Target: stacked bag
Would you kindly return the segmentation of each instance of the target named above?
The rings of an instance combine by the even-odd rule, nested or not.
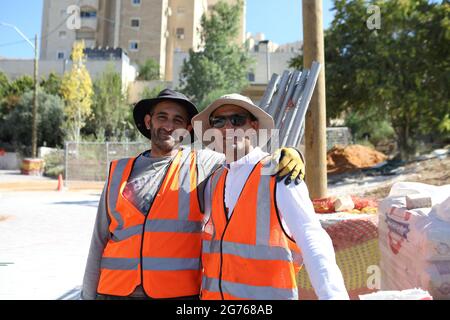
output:
[[[378,209],[379,215],[379,236],[381,283],[381,290],[403,290],[415,288],[420,288],[429,292],[434,299],[450,299],[450,185],[436,186],[410,182],[400,182],[393,185],[388,197],[380,202]]]

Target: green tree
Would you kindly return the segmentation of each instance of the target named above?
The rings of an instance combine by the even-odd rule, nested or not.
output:
[[[441,139],[450,135],[449,115],[450,111],[449,93],[450,55],[450,5],[448,1],[441,2],[421,0],[412,1],[398,0],[387,1],[383,0],[334,0],[335,17],[325,35],[325,53],[327,86],[327,117],[335,117],[343,111],[364,113],[371,109],[374,121],[386,119],[394,129],[402,158],[407,158],[415,153],[419,141],[425,136]],[[381,29],[370,30],[365,23],[371,14],[366,12],[369,5],[377,5],[381,11]]]
[[[21,96],[21,95],[29,90],[32,90],[34,86],[34,82],[32,78],[27,75],[25,75],[18,78],[13,81],[11,81],[7,89],[6,94],[6,95]]]
[[[148,81],[155,80],[159,80],[160,78],[160,66],[157,61],[151,58],[146,60],[143,64],[139,64],[138,80],[144,80]]]
[[[0,70],[0,124],[1,126],[2,120],[7,113],[5,99],[6,101],[6,97],[9,87],[9,80],[7,76],[2,72]]]
[[[33,85],[34,83],[32,78],[28,76],[22,76],[18,78],[13,81],[8,81],[7,77],[4,73],[0,73],[0,126],[3,126],[2,122],[14,109],[18,105],[23,94],[28,91],[33,89]]]
[[[140,97],[142,99],[149,99],[156,98],[160,92],[164,89],[164,86],[162,85],[157,85],[156,87],[152,88],[147,87],[141,92]]]
[[[15,108],[6,116],[3,123],[0,127],[0,140],[8,143],[14,146],[19,150],[25,151],[24,154],[31,154],[31,142],[33,91],[29,91],[23,94]],[[62,146],[64,134],[62,127],[64,119],[64,102],[59,96],[50,94],[40,91],[38,95],[38,116],[37,120],[38,126],[38,145],[45,144],[50,147]]]
[[[85,128],[83,129],[83,133],[90,134],[94,134],[97,140],[121,140],[132,128],[132,124],[128,120],[128,115],[132,109],[127,103],[127,96],[125,91],[122,86],[122,80],[120,74],[117,73],[112,65],[108,65],[100,76],[94,82],[94,93],[91,117],[87,121]]]
[[[192,50],[189,51],[189,57],[184,63],[182,67],[181,74],[180,90],[190,97],[202,110],[207,104],[207,100],[210,101],[218,97],[222,93],[239,92],[248,84],[247,73],[252,63],[247,50],[243,46],[236,44],[235,40],[238,34],[240,17],[243,4],[240,0],[236,5],[230,5],[222,1],[216,4],[208,15],[203,15],[201,19],[201,30],[200,34],[202,42],[202,47],[196,52]],[[212,93],[218,95],[213,97]]]
[[[8,78],[5,73],[4,73],[0,71],[0,101],[5,96],[9,87],[9,82]]]
[[[62,80],[61,76],[58,75],[53,72],[49,74],[47,78],[43,78],[40,83],[40,87],[47,93],[51,94],[52,95],[61,95],[61,88]]]
[[[64,125],[68,139],[74,141],[80,141],[80,133],[81,129],[85,124],[86,119],[89,117],[92,111],[92,99],[93,91],[91,78],[84,64],[84,41],[80,42],[75,42],[73,48],[71,57],[73,62],[72,69],[64,74],[61,86],[61,92],[66,104],[64,111],[66,119]]]

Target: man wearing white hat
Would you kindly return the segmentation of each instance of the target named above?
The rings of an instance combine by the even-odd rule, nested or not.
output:
[[[248,98],[237,94],[230,94],[219,98],[192,119],[195,135],[205,143],[205,136],[213,135],[216,139],[208,147],[224,151],[228,164],[217,170],[209,180],[205,190],[205,212],[209,217],[203,231],[202,260],[203,269],[201,298],[217,300],[224,299],[298,299],[298,291],[296,283],[297,274],[303,264],[305,265],[316,293],[319,299],[349,299],[342,275],[336,263],[331,239],[322,227],[314,211],[306,186],[302,181],[299,185],[279,183],[267,173],[270,162],[267,153],[260,148],[264,143],[260,138],[272,136],[266,132],[274,129],[273,119]],[[197,131],[200,121],[203,130],[209,134]]]

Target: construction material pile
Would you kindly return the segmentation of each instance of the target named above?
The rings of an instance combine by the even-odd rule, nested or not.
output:
[[[329,150],[327,157],[327,169],[328,173],[334,174],[354,171],[360,169],[373,167],[387,160],[387,156],[380,152],[368,147],[359,145],[342,146],[338,145]]]
[[[417,288],[412,289],[403,290],[389,291],[380,291],[373,293],[358,296],[360,300],[433,300],[433,298],[428,291]]]
[[[373,199],[369,199],[361,198],[354,196],[343,196],[341,197],[330,197],[312,200],[315,212],[319,214],[326,214],[340,212],[353,213],[357,214],[362,213],[376,213],[377,211],[378,202]]]
[[[294,146],[298,145],[302,138],[304,133],[304,128],[305,116],[317,81],[321,66],[318,62],[313,62],[310,69],[296,70],[292,71],[286,70],[281,75],[273,74],[261,100],[259,106],[274,118],[275,128],[279,130],[278,141],[282,146]],[[278,139],[273,139],[273,142],[277,142]]]
[[[379,224],[378,228],[379,236],[381,280],[381,290],[403,290],[413,288],[420,288],[429,292],[434,299],[450,299],[450,185],[436,186],[411,182],[397,182],[391,189],[389,196],[379,203]]]
[[[358,300],[360,295],[368,294],[376,291],[377,287],[373,283],[371,276],[373,277],[374,267],[379,265],[378,232],[378,214],[355,214],[343,212],[323,214],[317,216],[322,226],[332,240],[333,246],[335,252],[336,262],[343,276],[346,289],[351,300]],[[298,276],[299,298],[302,300],[308,300],[317,299],[305,268],[302,268]]]

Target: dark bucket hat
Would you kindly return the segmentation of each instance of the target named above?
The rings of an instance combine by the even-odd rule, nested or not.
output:
[[[179,92],[169,89],[165,89],[160,92],[156,98],[148,99],[144,99],[138,102],[135,106],[133,111],[133,115],[135,123],[140,133],[149,139],[151,139],[151,133],[146,127],[144,121],[145,116],[148,114],[152,107],[160,102],[168,100],[176,102],[185,107],[187,111],[189,116],[188,123],[190,124],[192,118],[199,113],[195,105],[183,94]]]

